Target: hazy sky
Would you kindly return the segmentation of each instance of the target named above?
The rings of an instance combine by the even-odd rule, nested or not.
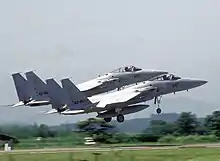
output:
[[[171,0],[110,0],[112,1],[100,0],[33,0],[0,0],[0,52],[1,56],[0,63],[0,88],[1,86],[0,100],[1,104],[15,103],[17,99],[10,74],[14,72],[22,72],[34,69],[42,78],[54,77],[58,80],[64,77],[71,76],[74,83],[80,83],[124,65],[134,65],[141,68],[159,69],[163,69],[184,77],[191,77],[204,79],[210,82],[204,86],[193,90],[187,93],[179,94],[178,95],[217,104],[220,96],[220,78],[219,74],[220,50],[220,12],[219,8],[220,4],[220,0],[187,0],[183,1]],[[12,115],[3,108],[0,118],[10,115],[15,119],[15,113],[18,118],[26,118],[27,111],[31,109],[12,109]],[[42,117],[46,120],[50,117]]]

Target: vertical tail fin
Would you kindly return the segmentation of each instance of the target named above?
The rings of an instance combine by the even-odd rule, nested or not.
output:
[[[69,97],[68,104],[72,105],[71,106],[71,109],[76,110],[85,109],[92,106],[93,105],[91,101],[85,96],[83,92],[82,92],[73,84],[69,78],[65,78],[67,79],[62,79],[61,81],[64,91],[69,95],[68,99]]]
[[[47,101],[48,97],[48,93],[47,84],[38,76],[32,71],[27,72],[25,73],[27,80],[34,89],[35,93],[33,96],[33,99],[36,100],[44,100],[46,99]]]
[[[12,76],[15,87],[19,101],[26,102],[30,100],[31,98],[31,89],[29,85],[28,84],[27,80],[19,73],[15,73],[13,74],[12,75]]]
[[[66,103],[66,98],[65,94],[63,90],[57,82],[53,79],[48,79],[46,80],[48,92],[49,93],[48,95],[53,109],[59,110],[62,109],[63,105],[64,107]]]

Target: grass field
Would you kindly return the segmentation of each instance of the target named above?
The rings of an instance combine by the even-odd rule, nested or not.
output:
[[[56,142],[58,141],[52,142],[32,142],[24,141],[20,143],[16,145],[15,145],[14,149],[34,149],[51,148],[61,148],[82,147],[86,147],[86,145],[82,144],[80,145],[72,144],[69,142]],[[130,146],[128,147],[137,146],[152,146],[150,147],[157,146],[167,146],[184,145],[182,144],[176,144],[168,143],[170,144],[162,143],[124,143],[120,144],[97,144],[93,146],[96,147],[123,147]]]
[[[101,152],[97,159],[92,152],[60,152],[48,154],[36,153],[19,153],[15,154],[5,153],[0,153],[0,161],[81,161],[87,161],[85,160],[92,161],[147,161],[220,161],[220,148],[191,148],[185,149],[180,149],[158,150],[147,150],[125,151],[119,151]]]

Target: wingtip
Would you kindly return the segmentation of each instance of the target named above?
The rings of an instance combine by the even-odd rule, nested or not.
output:
[[[25,105],[24,102],[21,101],[11,106],[14,108],[15,107],[24,106]]]
[[[55,109],[53,109],[44,113],[45,115],[54,114],[58,113],[59,112]]]

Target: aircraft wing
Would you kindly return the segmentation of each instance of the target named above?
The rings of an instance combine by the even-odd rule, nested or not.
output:
[[[21,101],[17,103],[12,106],[13,107],[24,106],[24,102]]]
[[[114,104],[121,103],[125,102],[139,95],[141,93],[139,92],[130,92],[124,95],[118,96],[113,97],[113,96],[110,98],[101,100],[97,105],[97,107],[105,107],[110,104]]]
[[[120,79],[118,78],[110,78],[112,79],[100,80],[95,79],[82,83],[77,85],[77,89],[78,87],[80,91],[85,91],[93,89],[105,84],[106,83]]]
[[[51,114],[55,114],[59,112],[55,109],[53,109],[45,113],[46,115]]]
[[[148,88],[141,89],[125,90],[124,90],[117,92],[113,93],[111,97],[106,97],[99,102],[97,106],[98,107],[103,107],[103,108],[110,104],[118,104],[126,102],[133,98],[137,97],[139,95],[144,93],[146,94],[151,91],[157,89],[154,87],[146,87]]]
[[[99,86],[102,85],[102,82],[90,81],[86,82],[85,82],[77,85],[77,89],[78,87],[80,91],[85,91],[90,90]]]

